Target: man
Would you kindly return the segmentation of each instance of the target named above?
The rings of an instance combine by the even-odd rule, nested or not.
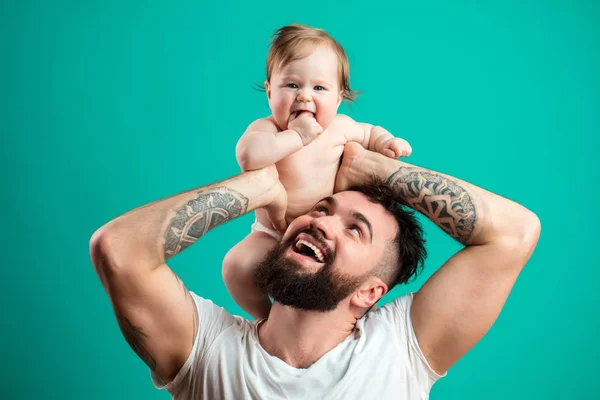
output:
[[[140,207],[108,223],[94,234],[90,244],[93,263],[111,299],[121,329],[129,344],[151,369],[156,386],[167,388],[176,399],[321,399],[426,399],[432,385],[489,330],[499,313],[517,277],[537,244],[540,228],[538,217],[522,206],[463,181],[364,150],[352,142],[346,146],[336,185],[336,194],[322,201],[308,214],[291,222],[278,248],[269,255],[256,274],[258,282],[275,299],[268,320],[251,322],[232,315],[190,292],[164,262],[217,225],[257,208],[265,208],[276,226],[284,226],[286,196],[274,167],[254,171]],[[389,289],[402,271],[398,255],[406,252],[403,237],[419,231],[407,228],[384,206],[363,193],[346,189],[369,182],[373,176],[387,182],[382,188],[424,215],[466,246],[446,262],[416,293],[406,295],[363,316]]]

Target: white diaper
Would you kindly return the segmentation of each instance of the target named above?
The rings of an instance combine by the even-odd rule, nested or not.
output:
[[[266,227],[261,223],[259,221],[255,220],[251,227],[251,231],[254,232],[264,232],[278,241],[280,241],[282,237],[281,233],[275,230]]]

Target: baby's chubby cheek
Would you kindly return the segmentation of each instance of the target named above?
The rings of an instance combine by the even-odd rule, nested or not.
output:
[[[333,121],[336,115],[336,113],[326,113],[317,111],[315,118],[316,120],[323,129],[324,130],[328,128],[329,126]]]

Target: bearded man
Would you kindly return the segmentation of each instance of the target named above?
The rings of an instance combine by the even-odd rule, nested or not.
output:
[[[279,245],[268,255],[255,274],[256,282],[274,301],[267,319],[251,321],[233,315],[189,290],[165,263],[216,226],[258,208],[265,209],[274,225],[284,230],[286,194],[274,166],[241,174],[225,180],[145,205],[118,217],[95,232],[90,245],[92,261],[112,303],[119,326],[128,343],[149,367],[155,386],[167,389],[174,399],[425,399],[434,383],[485,335],[497,318],[519,274],[536,246],[541,226],[536,215],[519,204],[458,179],[364,150],[359,144],[347,143],[333,195],[318,202],[309,213],[290,222]],[[394,285],[406,282],[421,269],[425,256],[423,232],[409,207],[423,214],[463,245],[418,291],[400,297],[373,311],[369,311]]]

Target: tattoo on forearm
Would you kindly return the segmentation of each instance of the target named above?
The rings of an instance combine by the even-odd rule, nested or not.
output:
[[[388,178],[386,182],[394,187],[409,206],[423,214],[435,223],[448,234],[465,245],[474,231],[477,215],[473,200],[467,191],[455,182],[441,175],[414,167],[402,167]]]
[[[196,241],[208,231],[222,223],[244,214],[247,210],[249,200],[241,194],[226,187],[217,187],[204,191],[200,191],[196,197],[180,208],[176,210],[176,214],[169,225],[165,233],[165,259],[171,257],[185,249]]]
[[[156,368],[156,361],[144,346],[144,342],[148,337],[142,330],[141,328],[133,325],[126,317],[117,314],[117,320],[123,334],[123,335],[127,342],[135,352],[148,366],[154,372]]]

